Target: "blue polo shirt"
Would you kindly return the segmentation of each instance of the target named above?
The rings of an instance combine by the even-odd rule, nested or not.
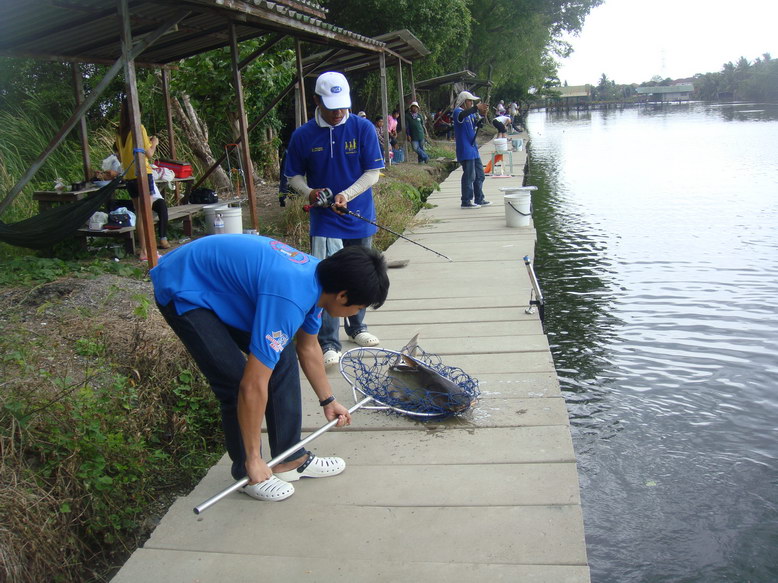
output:
[[[472,113],[464,117],[462,122],[459,121],[459,114],[465,110],[461,107],[454,108],[453,118],[456,146],[456,155],[458,161],[469,160],[481,158],[475,140],[477,125],[480,119],[478,113]]]
[[[172,301],[179,315],[197,308],[205,308],[213,311],[221,321],[230,326],[251,333],[250,352],[269,368],[274,368],[283,349],[300,329],[310,334],[317,334],[321,324],[321,309],[316,306],[322,291],[315,273],[319,260],[278,241],[259,236],[235,234],[204,237],[182,246],[164,255],[150,273],[157,301],[164,306]]]
[[[286,156],[284,176],[304,175],[310,188],[330,188],[335,195],[351,186],[365,171],[384,168],[384,162],[374,125],[365,118],[349,114],[348,118],[337,127],[319,126],[315,117],[295,130],[291,137]],[[310,235],[346,239],[358,239],[374,235],[378,228],[362,220],[346,215],[342,216],[327,208],[311,208]],[[348,202],[348,209],[372,221],[377,220],[371,188]]]

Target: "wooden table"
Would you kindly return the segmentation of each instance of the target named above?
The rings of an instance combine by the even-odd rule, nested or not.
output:
[[[33,200],[38,201],[39,211],[42,212],[50,208],[55,204],[70,203],[83,199],[89,194],[99,189],[98,187],[93,187],[78,191],[34,191],[32,196]]]
[[[91,193],[99,190],[99,186],[93,186],[77,191],[58,191],[54,190],[38,191],[33,192],[32,196],[33,200],[38,202],[39,211],[42,212],[50,208],[55,204],[71,203],[82,199]],[[180,183],[184,184],[184,195],[182,199],[188,197],[195,180],[194,176],[186,178],[175,178],[170,181],[175,185]],[[165,180],[157,180],[156,184],[163,189],[169,182]],[[117,189],[126,189],[126,184],[121,182]]]

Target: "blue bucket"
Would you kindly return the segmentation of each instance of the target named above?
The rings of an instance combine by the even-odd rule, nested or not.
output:
[[[393,159],[393,163],[401,163],[405,161],[405,159],[404,150],[400,148],[396,149],[393,149],[394,157]]]

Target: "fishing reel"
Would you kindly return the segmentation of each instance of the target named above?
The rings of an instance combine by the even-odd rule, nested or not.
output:
[[[331,189],[327,188],[319,189],[316,202],[311,206],[320,207],[327,207],[331,206],[334,202],[334,194]]]

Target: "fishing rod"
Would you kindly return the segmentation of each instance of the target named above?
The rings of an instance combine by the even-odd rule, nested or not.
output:
[[[413,240],[405,236],[360,215],[360,214],[350,211],[344,207],[334,205],[334,195],[330,189],[325,188],[320,190],[315,204],[311,205],[304,205],[303,209],[308,213],[312,207],[333,207],[334,212],[349,215],[364,221],[376,227],[386,231],[396,236],[404,239],[452,262],[454,261],[447,256]]]

